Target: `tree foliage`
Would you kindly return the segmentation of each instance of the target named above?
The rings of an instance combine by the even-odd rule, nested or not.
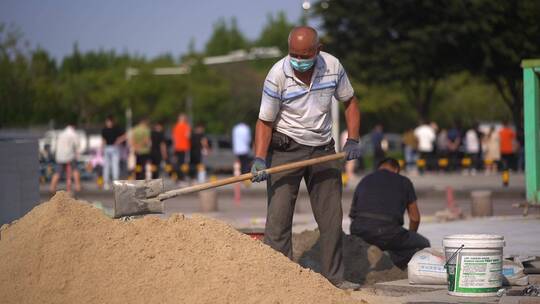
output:
[[[540,2],[532,0],[502,1],[484,0],[464,0],[446,1],[412,0],[393,1],[387,0],[367,0],[361,1],[337,0],[329,3],[328,9],[321,8],[316,12],[322,19],[322,25],[326,32],[325,38],[330,50],[342,58],[351,74],[357,79],[368,84],[382,84],[396,82],[404,89],[409,103],[422,118],[428,118],[437,95],[436,89],[440,81],[457,72],[467,70],[483,77],[494,85],[512,112],[515,123],[520,127],[522,110],[520,61],[525,58],[540,56],[540,28],[538,24],[540,17]]]
[[[362,82],[370,84],[381,84],[398,81],[404,89],[408,100],[423,119],[428,117],[435,90],[438,82],[459,69],[456,65],[457,60],[454,55],[460,48],[458,37],[462,31],[464,17],[458,13],[464,9],[458,1],[437,2],[426,0],[412,0],[396,1],[374,0],[358,1],[338,0],[331,2],[327,9],[320,8],[318,12],[321,16],[326,34],[326,41],[330,50],[342,58],[351,74]]]
[[[219,20],[214,24],[214,30],[209,40],[206,44],[206,55],[210,56],[223,55],[229,53],[230,51],[247,48],[248,44],[247,40],[238,28],[236,18],[231,18],[230,22],[228,25],[224,18]]]
[[[283,53],[288,53],[288,35],[291,30],[295,25],[287,20],[285,12],[281,11],[275,15],[269,14],[267,17],[267,24],[264,26],[259,38],[255,43],[256,46],[267,47],[277,46]]]
[[[539,27],[536,22],[540,10],[535,2],[522,0],[511,2],[480,0],[462,0],[439,2],[416,0],[366,0],[362,1],[332,0],[326,10],[317,11],[322,20],[325,48],[340,58],[351,77],[355,90],[361,101],[362,131],[367,132],[375,123],[382,122],[389,131],[400,131],[417,123],[419,116],[435,119],[442,125],[450,125],[457,117],[466,125],[476,120],[499,120],[516,115],[521,108],[521,70],[518,63],[522,58],[538,56]],[[57,62],[44,49],[27,47],[20,32],[0,24],[0,125],[5,126],[24,126],[56,122],[57,128],[69,121],[77,121],[82,128],[99,127],[107,114],[115,115],[122,124],[126,108],[132,108],[135,121],[142,116],[172,124],[179,112],[188,112],[191,103],[193,121],[206,123],[209,133],[226,133],[239,120],[254,125],[258,115],[262,84],[268,71],[277,59],[264,59],[248,62],[207,66],[202,63],[205,56],[225,54],[233,50],[257,46],[278,46],[283,52],[287,52],[287,36],[293,26],[282,13],[271,15],[258,38],[249,42],[237,27],[235,20],[218,20],[203,52],[197,52],[193,46],[182,56],[167,54],[148,59],[143,57],[103,50],[82,52],[75,43],[72,52]],[[189,63],[192,71],[187,75],[157,76],[152,73],[154,68],[176,66]],[[126,78],[127,67],[139,69],[138,75]],[[505,104],[515,113],[510,114]]]
[[[469,51],[473,56],[469,57],[467,68],[476,74],[486,79],[495,86],[505,104],[512,113],[512,117],[518,129],[518,134],[522,134],[523,126],[522,69],[520,67],[521,60],[540,57],[540,9],[540,2],[532,0],[498,1],[480,0],[471,2],[471,18],[477,21],[477,26],[471,29],[470,33],[471,39],[476,42],[467,46]]]

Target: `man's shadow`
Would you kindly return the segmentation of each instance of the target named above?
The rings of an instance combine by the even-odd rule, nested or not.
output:
[[[369,244],[359,237],[352,235],[343,234],[343,260],[345,268],[345,279],[352,282],[363,284],[372,284],[381,281],[391,281],[406,278],[406,273],[395,266],[388,255],[382,252],[378,247]],[[318,230],[295,235],[293,243],[294,260],[304,267],[319,273],[321,272],[320,257],[320,244],[318,240]]]

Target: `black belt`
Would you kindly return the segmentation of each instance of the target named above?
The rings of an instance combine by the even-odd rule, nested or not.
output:
[[[356,215],[358,217],[366,218],[370,219],[374,219],[383,221],[387,222],[396,223],[396,219],[393,218],[393,217],[382,214],[373,213],[367,212],[357,212]]]
[[[271,146],[286,149],[289,145],[292,142],[297,143],[296,144],[306,148],[323,149],[327,150],[334,149],[335,142],[333,138],[331,140],[328,144],[326,144],[319,146],[310,146],[298,143],[294,139],[287,135],[283,133],[279,132],[274,129],[272,131]]]

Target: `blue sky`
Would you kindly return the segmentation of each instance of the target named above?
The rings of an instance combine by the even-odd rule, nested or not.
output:
[[[151,57],[166,53],[171,53],[176,56],[186,51],[191,37],[195,38],[197,50],[201,50],[212,32],[213,24],[221,17],[229,18],[236,15],[240,30],[250,39],[256,38],[266,22],[268,13],[275,13],[281,10],[285,11],[290,21],[297,21],[302,13],[302,0],[201,0],[197,1],[185,0],[131,0],[0,0],[0,22],[17,26],[22,31],[25,40],[29,42],[31,47],[40,46],[48,51],[58,60],[71,52],[74,42],[77,40],[80,50],[113,49],[119,52],[127,51],[131,53]]]

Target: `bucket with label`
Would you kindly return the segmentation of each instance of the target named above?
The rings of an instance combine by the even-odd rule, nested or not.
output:
[[[491,296],[495,296],[497,292],[502,286],[502,272],[503,250],[505,244],[503,236],[483,234],[463,234],[446,236],[443,241],[443,245],[445,253],[448,285],[448,294],[456,296],[470,296],[474,297]]]

